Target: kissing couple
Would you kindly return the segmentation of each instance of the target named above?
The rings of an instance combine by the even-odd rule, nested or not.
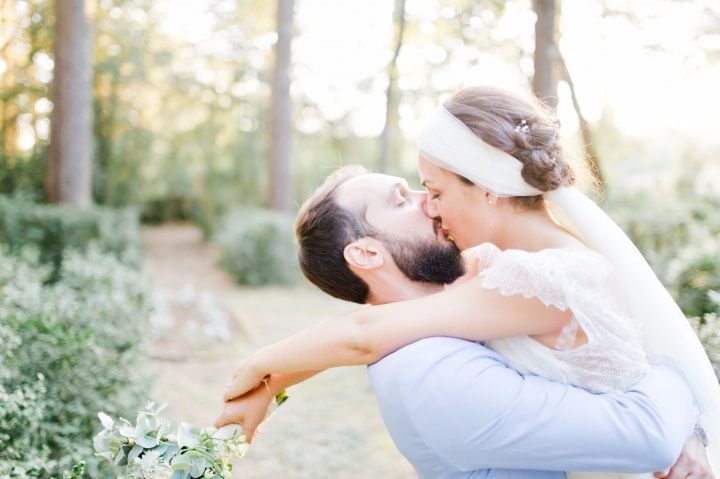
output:
[[[413,191],[402,178],[371,173],[359,167],[344,167],[328,178],[302,206],[296,223],[300,268],[310,281],[331,296],[368,306],[323,322],[254,353],[240,362],[224,396],[225,407],[216,424],[239,423],[250,439],[276,393],[333,366],[366,365],[382,416],[396,445],[422,478],[607,478],[630,477],[709,478],[720,469],[720,386],[705,351],[679,308],[622,229],[575,186],[576,173],[560,146],[558,122],[537,103],[494,88],[477,87],[460,90],[428,117],[418,141],[418,168],[424,191]]]

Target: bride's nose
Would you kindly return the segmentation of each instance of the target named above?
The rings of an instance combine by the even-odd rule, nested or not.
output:
[[[427,216],[431,218],[435,218],[439,216],[438,210],[437,208],[436,201],[430,199],[428,194],[424,192],[422,202],[423,210]]]

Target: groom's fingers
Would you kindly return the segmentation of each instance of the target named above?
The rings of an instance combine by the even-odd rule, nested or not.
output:
[[[658,479],[666,479],[670,471],[670,469],[668,469],[662,472],[658,472],[654,473],[654,476]]]

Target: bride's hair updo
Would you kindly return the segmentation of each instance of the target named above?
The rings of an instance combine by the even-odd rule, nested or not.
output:
[[[503,90],[490,87],[472,87],[460,90],[444,103],[444,108],[460,120],[472,131],[485,142],[513,156],[523,164],[522,177],[530,185],[544,192],[573,184],[575,180],[573,169],[564,156],[559,140],[559,124],[552,114],[542,108],[537,101],[535,105]],[[535,209],[543,206],[542,195],[532,197],[513,197],[513,203],[525,207]],[[471,183],[466,178],[460,178],[467,183]]]

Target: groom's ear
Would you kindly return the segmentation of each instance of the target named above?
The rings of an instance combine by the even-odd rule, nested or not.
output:
[[[379,243],[376,239],[365,237],[347,245],[344,249],[343,254],[344,258],[351,268],[355,268],[363,270],[372,270],[380,267],[384,265],[384,260]]]

